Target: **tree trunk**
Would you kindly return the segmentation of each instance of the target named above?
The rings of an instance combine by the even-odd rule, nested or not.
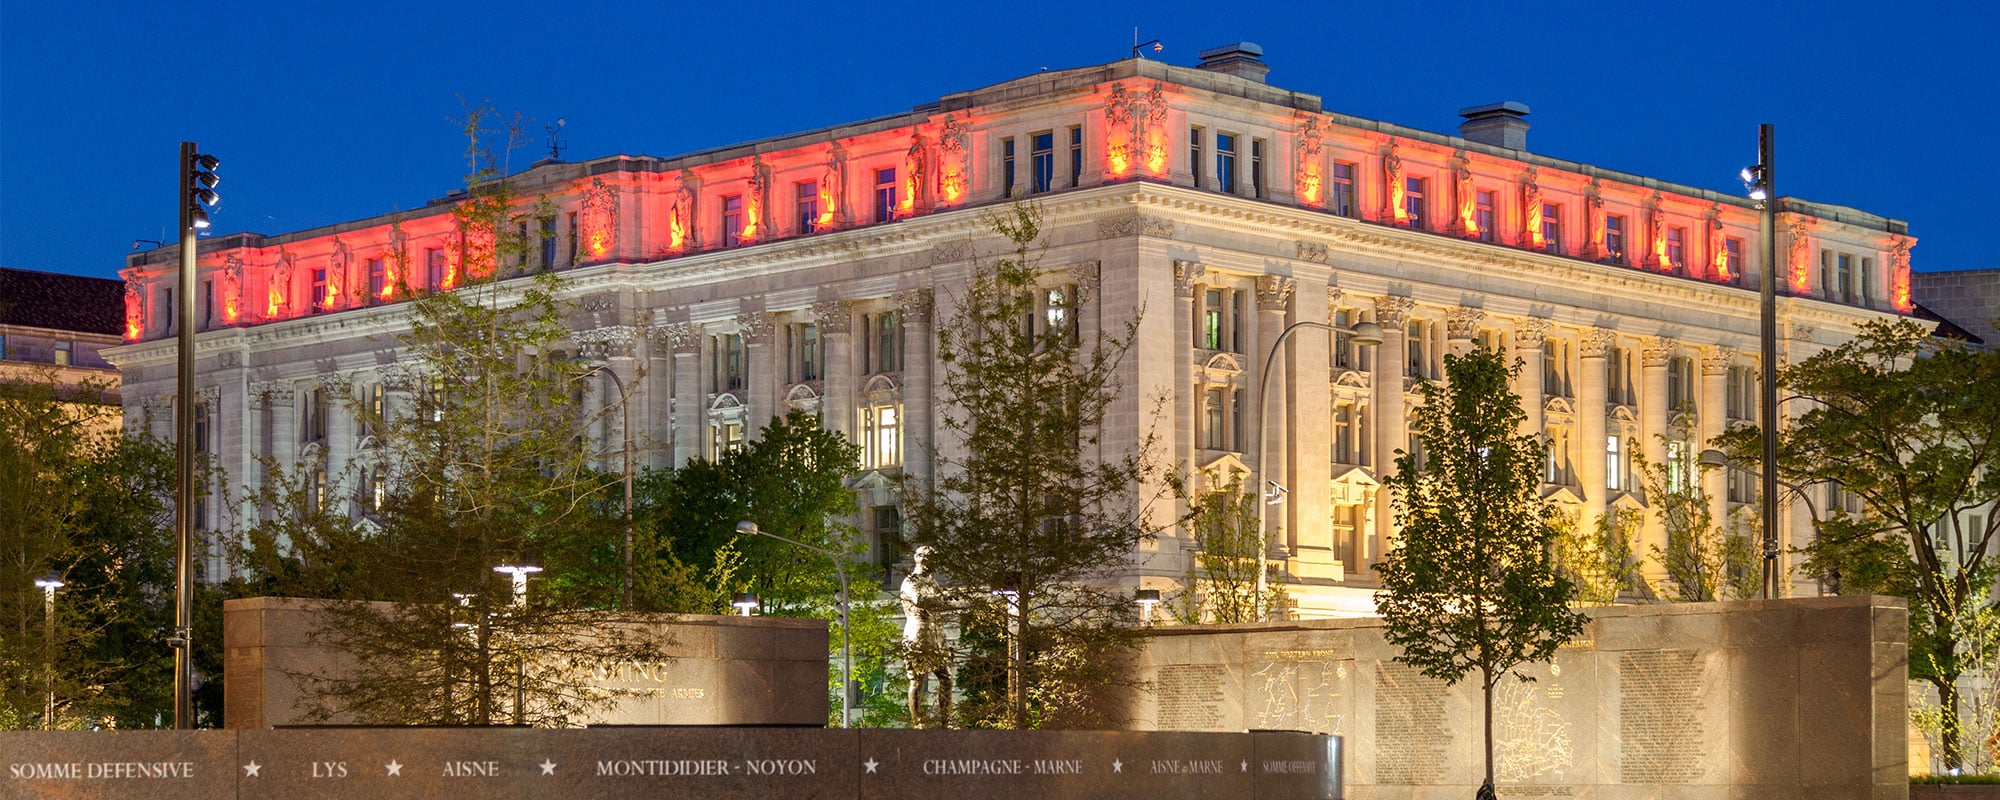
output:
[[[1494,776],[1493,717],[1493,680],[1489,669],[1482,667],[1481,671],[1484,701],[1485,784],[1489,786],[1493,784]]]
[[[1010,665],[1008,690],[1011,722],[1014,729],[1020,730],[1029,728],[1026,697],[1027,673],[1027,616],[1025,612],[1026,597],[1017,595],[1008,607],[1009,626],[1012,630],[1010,649],[1008,656]]]
[[[1962,735],[1959,711],[1959,692],[1956,682],[1958,675],[1954,674],[1933,680],[1933,684],[1938,688],[1940,705],[1940,737],[1943,765],[1948,774],[1954,772],[1963,767]]]

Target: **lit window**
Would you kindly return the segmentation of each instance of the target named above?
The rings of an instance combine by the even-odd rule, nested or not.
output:
[[[1405,210],[1410,227],[1417,229],[1422,229],[1426,228],[1424,214],[1424,195],[1427,181],[1422,178],[1408,177],[1404,179],[1405,185]]]
[[[1614,264],[1623,264],[1626,256],[1626,218],[1621,215],[1607,215],[1605,221],[1605,253],[1607,261]]]
[[[818,184],[815,180],[795,183],[796,212],[796,229],[800,234],[813,233],[820,215]]]
[[[1054,187],[1054,139],[1053,132],[1041,132],[1033,135],[1031,157],[1032,179],[1031,193],[1045,193]]]
[[[1613,491],[1619,491],[1625,488],[1623,472],[1623,462],[1620,444],[1620,437],[1614,434],[1607,436],[1606,445],[1606,488]]]
[[[445,251],[441,248],[426,248],[426,270],[427,286],[432,289],[444,288],[447,279]]]
[[[1236,169],[1236,135],[1219,133],[1216,137],[1216,176],[1219,190],[1228,193],[1238,192]]]
[[[879,223],[893,219],[897,202],[897,188],[896,171],[893,167],[875,170],[876,185],[874,194],[875,200],[875,221]]]
[[[1482,241],[1490,242],[1494,241],[1495,214],[1494,195],[1492,191],[1486,190],[1477,190],[1475,194],[1475,224],[1477,228],[1477,236]]]
[[[1202,338],[1202,348],[1210,350],[1224,350],[1223,303],[1224,291],[1220,289],[1209,289],[1204,294],[1201,334]]]
[[[722,198],[721,234],[722,246],[727,247],[738,246],[741,242],[741,233],[743,225],[743,207],[741,195],[729,195]]]
[[[332,306],[333,298],[328,291],[328,271],[324,269],[314,269],[312,273],[312,283],[311,306],[315,311],[328,309]]]
[[[1045,293],[1044,313],[1046,324],[1044,335],[1065,336],[1073,334],[1075,321],[1071,311],[1070,290],[1062,287],[1047,289]]]
[[[1542,207],[1542,237],[1545,244],[1545,251],[1551,254],[1560,255],[1564,253],[1562,236],[1561,219],[1561,205],[1551,203],[1544,203]]]
[[[894,403],[882,403],[862,408],[862,421],[864,448],[864,467],[878,469],[900,465],[902,452],[899,419],[900,406]]]
[[[55,343],[55,347],[53,356],[55,364],[63,366],[71,365],[73,361],[73,342],[67,341],[60,341]],[[0,342],[0,349],[4,349],[4,342]]]
[[[386,281],[386,270],[383,258],[372,258],[367,260],[367,288],[369,300],[375,302],[385,297]]]
[[[722,419],[711,425],[711,442],[710,453],[711,459],[718,459],[727,454],[742,449],[745,439],[745,427],[740,419]]]
[[[1350,217],[1354,215],[1355,201],[1355,181],[1356,165],[1348,162],[1335,162],[1332,166],[1332,176],[1328,210],[1333,214]]]
[[[1669,263],[1676,272],[1684,271],[1686,267],[1686,227],[1670,227],[1667,231],[1666,249]]]
[[[1742,274],[1743,254],[1744,244],[1741,238],[1732,237],[1724,239],[1724,246],[1726,254],[1726,269],[1731,280],[1738,280]]]

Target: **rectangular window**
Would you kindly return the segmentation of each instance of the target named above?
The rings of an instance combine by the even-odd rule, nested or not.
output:
[[[1695,385],[1692,359],[1685,357],[1673,357],[1668,360],[1668,394],[1669,410],[1673,412],[1688,411],[1694,408]]]
[[[55,365],[66,366],[74,364],[74,343],[70,341],[57,341],[54,346],[53,357]],[[4,343],[0,341],[0,350],[4,350]]]
[[[1252,184],[1252,196],[1260,199],[1267,198],[1267,183],[1265,173],[1265,161],[1266,141],[1262,139],[1252,139],[1250,154],[1250,177]]]
[[[445,253],[442,248],[426,248],[425,255],[427,287],[431,289],[439,289],[444,287],[446,280],[446,262]]]
[[[1355,404],[1349,403],[1341,403],[1335,407],[1333,423],[1334,432],[1332,457],[1335,464],[1358,464],[1358,455],[1355,448],[1358,440],[1356,427],[1357,411]]]
[[[1676,273],[1684,273],[1687,267],[1686,252],[1686,227],[1668,227],[1666,243],[1668,262]]]
[[[1207,390],[1205,404],[1204,447],[1213,450],[1222,450],[1227,448],[1226,435],[1227,429],[1226,425],[1225,390],[1220,387]]]
[[[198,298],[196,317],[199,326],[197,330],[206,330],[213,322],[212,313],[214,290],[214,281],[210,279],[202,281],[202,288]]]
[[[745,362],[745,351],[743,337],[738,334],[726,334],[715,337],[716,371],[714,389],[717,393],[739,391],[744,388]]]
[[[820,214],[820,201],[817,181],[795,182],[796,231],[801,234],[807,234],[815,231]]]
[[[327,437],[329,393],[324,387],[309,390],[303,394],[304,407],[301,411],[301,444],[324,443]]]
[[[710,428],[713,438],[710,455],[711,459],[720,459],[723,455],[740,450],[744,442],[744,425],[741,420],[721,420]]]
[[[1625,369],[1624,350],[1614,346],[1606,348],[1605,369],[1606,401],[1611,405],[1629,405],[1627,380],[1628,375]]]
[[[1043,335],[1068,336],[1076,334],[1076,319],[1071,306],[1072,291],[1067,287],[1057,287],[1044,290],[1043,314],[1045,321]]]
[[[1609,435],[1606,441],[1606,490],[1619,491],[1624,489],[1623,461],[1620,444],[1620,437],[1616,435]]]
[[[862,411],[862,428],[864,451],[864,467],[874,469],[898,466],[901,462],[900,411],[899,405],[891,403],[864,407]]]
[[[386,297],[388,287],[386,283],[386,271],[384,259],[379,257],[367,259],[367,286],[368,298],[370,302],[378,302]]]
[[[1729,278],[1733,281],[1740,280],[1742,275],[1743,255],[1744,244],[1742,238],[1730,237],[1724,239],[1725,257],[1725,263]]]
[[[1036,194],[1048,192],[1054,187],[1054,136],[1052,131],[1033,134],[1031,142],[1032,147],[1031,156],[1032,181],[1031,192]]]
[[[729,195],[721,198],[721,239],[723,247],[732,247],[740,244],[743,224],[743,208],[741,195]]]
[[[1838,296],[1841,302],[1851,304],[1855,301],[1854,282],[1854,256],[1842,252],[1838,257],[1838,269],[1836,275],[1836,283]]]
[[[324,269],[315,269],[312,273],[312,284],[311,305],[315,311],[324,310],[331,308],[333,299],[332,295],[328,290],[328,271]]]
[[[1353,329],[1356,323],[1354,312],[1343,309],[1332,311],[1332,324],[1336,329],[1333,338],[1332,366],[1341,369],[1358,369],[1360,361],[1356,354],[1351,334],[1342,331]]]
[[[1334,162],[1332,166],[1332,176],[1328,210],[1333,214],[1350,217],[1354,216],[1355,202],[1355,184],[1357,165],[1349,162]]]
[[[1424,195],[1427,181],[1423,178],[1408,177],[1404,179],[1405,188],[1405,212],[1410,226],[1414,229],[1425,229],[1424,206]]]
[[[1872,307],[1872,286],[1874,277],[1873,262],[1872,258],[1862,257],[1858,281],[1862,306]]]
[[[1189,135],[1189,159],[1192,182],[1196,188],[1202,188],[1203,184],[1204,141],[1205,137],[1204,130],[1199,127],[1191,127]]]
[[[899,313],[894,311],[888,311],[865,319],[871,323],[868,335],[873,346],[871,354],[874,360],[874,373],[899,371],[902,365],[901,328]]]
[[[1820,250],[1819,286],[1823,296],[1831,298],[1834,285],[1832,278],[1833,266],[1833,255],[1831,250]]]
[[[556,220],[552,217],[545,217],[540,220],[539,230],[540,238],[539,268],[544,271],[553,270],[556,265],[556,254],[558,242]]]
[[[1741,366],[1729,366],[1725,376],[1726,416],[1733,420],[1748,420],[1753,418],[1757,409],[1757,379],[1752,368]]]
[[[875,170],[875,223],[887,222],[893,219],[897,203],[897,188],[896,171],[893,167]]]
[[[1217,133],[1215,150],[1216,168],[1215,174],[1219,190],[1228,193],[1238,193],[1236,167],[1237,148],[1236,141],[1238,136],[1231,134]]]
[[[1013,197],[1016,179],[1015,158],[1015,143],[1013,137],[1005,137],[1001,141],[1003,191],[1003,197]]]
[[[1069,137],[1069,167],[1068,186],[1075,187],[1079,185],[1084,162],[1083,133],[1081,126],[1073,126],[1068,129]]]
[[[580,244],[579,225],[579,216],[577,212],[569,212],[566,216],[567,235],[566,262],[573,266],[580,262],[577,256]]]
[[[1406,338],[1407,364],[1406,375],[1429,377],[1427,367],[1429,362],[1425,340],[1425,334],[1428,324],[1420,320],[1413,320],[1408,323]]]
[[[1607,215],[1605,219],[1605,256],[1608,262],[1621,265],[1625,262],[1626,250],[1626,218],[1621,215]]]
[[[1224,337],[1223,307],[1224,291],[1220,289],[1210,289],[1205,292],[1202,313],[1201,344],[1204,349],[1213,350],[1224,350]]]
[[[1561,222],[1561,205],[1552,203],[1544,203],[1542,207],[1542,237],[1545,244],[1545,251],[1551,254],[1560,255],[1564,253]]]
[[[794,367],[793,382],[804,382],[815,381],[821,379],[820,364],[820,342],[816,324],[807,323],[793,326],[791,340]]]
[[[515,255],[515,267],[522,270],[526,269],[528,262],[530,247],[528,224],[524,222],[517,223],[514,238],[507,245],[518,249],[514,251]],[[498,264],[499,254],[503,247],[495,246],[495,263]]]
[[[1477,228],[1477,236],[1479,240],[1487,242],[1494,242],[1495,212],[1494,192],[1487,190],[1477,190],[1475,194],[1475,217],[1474,221]]]

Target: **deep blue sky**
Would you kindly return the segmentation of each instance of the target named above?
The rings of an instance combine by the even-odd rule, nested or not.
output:
[[[1781,191],[1907,220],[1920,241],[1913,258],[1918,270],[2000,267],[1988,244],[2000,189],[1998,11],[1983,2],[1646,3],[1586,2],[1314,2],[1277,13],[1260,4],[602,2],[460,3],[401,0],[211,2],[0,0],[0,265],[114,277],[135,238],[159,239],[172,224],[176,143],[191,138],[223,160],[218,231],[287,232],[415,206],[462,183],[462,141],[452,122],[463,96],[545,122],[566,117],[569,161],[618,153],[664,155],[875,116],[1029,73],[1126,58],[1134,27],[1167,43],[1161,59],[1191,65],[1199,49],[1241,39],[1263,44],[1274,85],[1321,95],[1328,109],[1430,130],[1455,131],[1457,108],[1509,98],[1532,106],[1532,151],[1718,190],[1739,191],[1735,170],[1754,160],[1756,123],[1777,124]]]

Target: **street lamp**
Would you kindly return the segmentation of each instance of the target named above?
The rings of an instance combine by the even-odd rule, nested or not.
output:
[[[1256,579],[1254,607],[1256,620],[1262,621],[1266,614],[1267,575],[1269,550],[1268,507],[1282,501],[1286,491],[1282,485],[1268,478],[1266,470],[1268,433],[1267,416],[1270,375],[1280,348],[1293,333],[1303,328],[1311,328],[1350,336],[1354,344],[1363,347],[1378,347],[1383,341],[1382,329],[1377,323],[1361,322],[1350,329],[1313,321],[1301,321],[1287,327],[1273,340],[1259,376],[1258,409],[1257,421],[1258,441],[1256,479],[1267,481],[1271,487],[1264,502],[1258,502],[1259,564]],[[1378,369],[1377,380],[1382,379],[1382,370]]]
[[[618,390],[623,421],[623,466],[624,522],[623,570],[621,585],[621,607],[629,610],[631,606],[634,540],[633,525],[634,483],[631,414],[627,385],[619,375],[607,365],[600,364],[589,368],[574,379],[579,381],[593,374],[601,373],[610,377]]]
[[[1760,124],[1758,163],[1741,171],[1749,197],[1756,201],[1760,214],[1761,252],[1760,263],[1760,345],[1761,385],[1760,389],[1761,497],[1764,569],[1762,599],[1774,598],[1777,580],[1777,405],[1776,290],[1776,229],[1775,208],[1778,202],[1774,186],[1774,130],[1772,124]]]
[[[55,672],[53,667],[54,647],[55,594],[57,589],[64,585],[58,573],[52,571],[47,577],[35,579],[35,585],[43,590],[44,595],[45,625],[45,673],[47,689],[44,723],[44,730],[53,730],[55,725],[56,707]]]
[[[513,599],[513,606],[518,609],[527,606],[527,583],[529,576],[543,571],[541,566],[533,565],[518,565],[505,564],[495,567],[496,572],[510,575],[512,581]],[[526,725],[525,704],[525,657],[517,652],[516,657],[515,725]]]
[[[1781,485],[1802,499],[1807,506],[1817,536],[1822,517],[1809,492],[1803,486],[1774,478],[1774,474],[1740,466],[1729,459],[1725,452],[1715,449],[1705,449],[1699,454],[1698,462],[1701,466],[1734,469],[1759,477],[1766,485]],[[1776,575],[1777,567],[1775,560],[1777,551],[1774,539],[1768,537],[1772,526],[1766,526],[1767,537],[1763,554],[1767,593],[1763,599],[1770,599],[1769,591],[1776,582],[1770,578]],[[1764,515],[1771,516],[1775,514],[1776,502],[1764,504]]]
[[[756,594],[747,592],[734,593],[731,605],[736,608],[741,616],[746,617],[752,616],[760,601]]]
[[[832,551],[762,530],[754,521],[744,520],[737,523],[736,530],[738,534],[748,536],[765,536],[816,552],[826,556],[833,561],[840,585],[840,590],[836,604],[839,624],[841,629],[843,658],[843,680],[841,700],[841,728],[850,727],[851,697],[853,692],[851,639],[849,627],[849,586],[843,559]]]
[[[1153,609],[1162,602],[1161,593],[1159,589],[1142,588],[1137,590],[1135,594],[1135,603],[1140,606],[1142,614],[1142,625],[1151,626]]]
[[[213,208],[220,202],[214,188],[218,183],[218,158],[197,151],[195,142],[180,142],[177,170],[180,254],[178,267],[177,312],[173,318],[178,322],[177,343],[176,454],[177,478],[174,518],[176,573],[174,629],[168,643],[174,650],[174,728],[191,729],[195,723],[192,702],[191,611],[193,601],[191,559],[193,528],[195,438],[194,411],[194,355],[197,230],[210,227],[206,206]]]

